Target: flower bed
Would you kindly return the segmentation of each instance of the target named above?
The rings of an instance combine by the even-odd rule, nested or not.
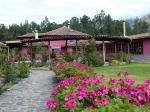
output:
[[[53,68],[56,74],[56,76],[62,80],[57,85],[51,94],[51,98],[52,99],[47,102],[47,107],[51,110],[55,112],[67,112],[110,112],[131,111],[136,112],[145,111],[143,112],[148,112],[149,110],[148,106],[150,106],[150,79],[146,79],[143,84],[136,85],[138,86],[133,85],[135,81],[131,79],[128,78],[128,72],[124,72],[123,76],[120,72],[117,72],[118,79],[110,78],[109,82],[105,83],[104,82],[105,75],[98,75],[97,77],[95,72],[94,74],[94,70],[82,64],[81,64],[74,62],[72,63],[67,63],[59,64]],[[63,77],[58,77],[63,74]]]

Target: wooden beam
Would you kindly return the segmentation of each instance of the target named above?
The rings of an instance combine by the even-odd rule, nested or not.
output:
[[[103,60],[105,63],[106,59],[106,52],[105,43],[106,42],[102,41],[103,49]]]

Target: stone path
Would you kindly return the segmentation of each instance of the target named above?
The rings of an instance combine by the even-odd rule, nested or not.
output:
[[[46,70],[32,70],[29,78],[27,78],[15,85],[7,91],[0,95],[0,112],[49,112],[47,108],[46,107],[46,102],[49,98],[49,95],[55,85],[54,80],[55,80],[54,73],[50,71]]]

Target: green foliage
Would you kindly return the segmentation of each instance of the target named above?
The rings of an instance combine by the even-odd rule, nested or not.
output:
[[[122,62],[130,63],[130,59],[127,53],[121,52],[120,52],[117,57],[118,60]]]
[[[136,18],[134,22],[133,29],[133,33],[135,34],[144,33],[148,31],[148,23],[145,21],[143,21],[138,18]]]
[[[32,50],[35,52],[40,52],[45,51],[45,48],[40,46],[35,46],[37,47],[33,47]]]
[[[143,107],[139,107],[133,104],[126,102],[128,101],[123,101],[123,100],[119,98],[114,98],[116,99],[110,99],[109,105],[105,106],[102,106],[98,108],[92,110],[91,112],[149,112],[149,108],[148,107],[144,107],[143,105]],[[87,112],[87,109],[86,109],[84,110],[83,111],[83,112]]]
[[[21,63],[19,63],[18,67],[19,65],[18,70],[19,70],[18,77],[21,78],[27,78],[29,75],[30,69],[29,65],[23,62]]]
[[[18,48],[12,48],[14,49],[10,49],[10,59],[12,62],[19,61],[21,58],[21,50],[20,52]]]
[[[17,72],[18,72],[17,68],[13,63],[7,62],[6,62],[4,66],[4,71],[5,77],[4,75],[5,79],[5,83],[16,83],[17,81]]]
[[[89,44],[85,47],[85,53],[83,57],[81,62],[90,66],[96,66],[94,67],[102,66],[104,62],[103,63],[102,55],[101,57],[100,52],[99,54],[96,50],[96,44],[94,39],[90,39],[92,40],[89,40]]]
[[[109,64],[112,66],[119,66],[120,65],[120,61],[113,59],[111,60],[109,60]]]
[[[74,60],[76,58],[74,56],[69,53],[65,53],[67,54],[64,54],[65,61],[70,62]]]
[[[48,59],[48,55],[43,54],[42,57],[42,63],[45,64],[46,63]]]

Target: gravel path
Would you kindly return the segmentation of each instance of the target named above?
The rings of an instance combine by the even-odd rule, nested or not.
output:
[[[50,71],[46,70],[32,70],[29,78],[27,78],[15,85],[7,91],[0,95],[0,112],[49,112],[46,107],[46,102],[49,98],[49,95],[55,85],[54,80],[55,80],[54,75],[54,73]]]

